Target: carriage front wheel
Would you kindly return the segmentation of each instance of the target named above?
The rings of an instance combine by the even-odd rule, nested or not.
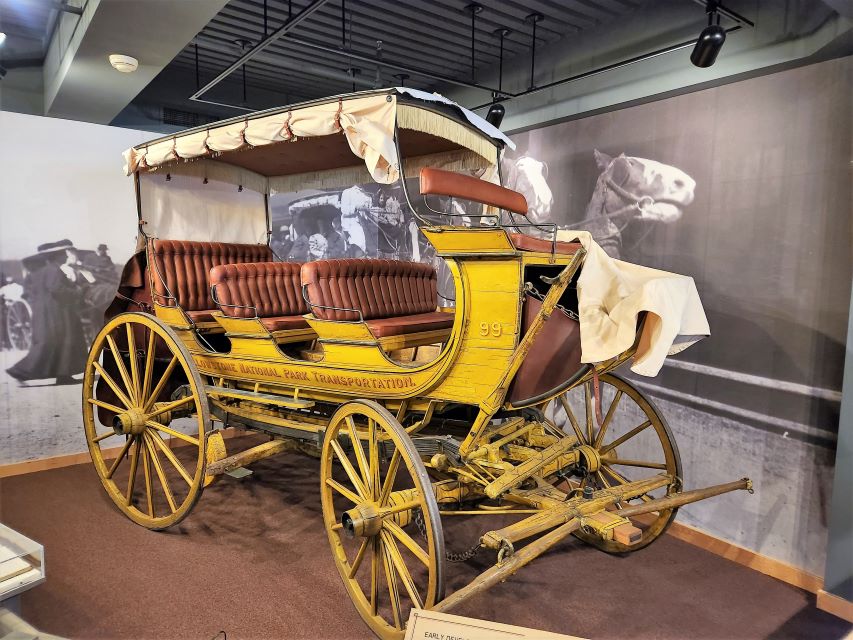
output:
[[[321,492],[323,516],[336,565],[346,588],[361,617],[381,639],[402,639],[409,614],[413,608],[429,608],[443,598],[444,539],[437,504],[427,472],[408,434],[389,412],[374,401],[358,400],[343,404],[333,416],[325,435],[321,458]]]
[[[28,303],[23,300],[16,300],[7,306],[6,314],[7,312],[6,323],[7,339],[12,348],[21,351],[28,351],[32,343],[32,327],[31,329],[32,315],[31,310]]]
[[[190,512],[201,494],[205,475],[207,430],[211,422],[203,384],[187,349],[173,330],[152,316],[141,313],[124,313],[110,320],[95,338],[87,360],[83,385],[83,412],[85,433],[93,464],[106,491],[117,507],[136,523],[150,529],[163,529],[178,523]]]
[[[575,436],[581,444],[588,445],[596,451],[597,468],[575,478],[555,478],[557,482],[566,481],[570,489],[578,489],[590,483],[594,489],[605,489],[648,478],[660,474],[666,474],[675,479],[672,484],[631,500],[631,505],[673,494],[681,488],[682,470],[680,457],[674,437],[663,415],[647,397],[625,379],[613,374],[600,375],[599,394],[601,407],[599,423],[594,403],[593,381],[589,381],[554,398],[545,407],[545,416],[564,431]],[[677,509],[663,509],[632,518],[633,524],[642,530],[642,537],[638,542],[628,545],[612,540],[605,540],[590,532],[578,530],[575,536],[611,554],[635,551],[646,547],[664,533],[675,517]]]

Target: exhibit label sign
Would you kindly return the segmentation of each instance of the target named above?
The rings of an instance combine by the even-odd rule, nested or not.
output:
[[[514,639],[523,640],[527,639],[546,640],[583,640],[582,638],[488,621],[432,611],[413,609],[409,618],[405,640],[504,640]]]

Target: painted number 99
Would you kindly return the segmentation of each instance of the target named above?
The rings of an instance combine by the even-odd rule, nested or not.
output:
[[[495,337],[499,337],[502,333],[502,327],[501,323],[497,322],[490,323],[486,322],[481,322],[479,330],[481,337],[486,337],[490,336]]]

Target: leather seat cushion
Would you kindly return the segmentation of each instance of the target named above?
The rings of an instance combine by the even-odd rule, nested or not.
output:
[[[373,335],[377,338],[443,329],[451,329],[454,321],[454,314],[441,312],[425,313],[370,320],[366,322]]]
[[[272,261],[273,254],[267,245],[152,239],[149,244],[149,268],[156,300],[166,304],[176,303],[185,311],[203,311],[217,308],[210,294],[209,272],[212,267],[225,264]],[[163,298],[171,293],[177,301],[168,301]]]
[[[434,312],[437,306],[437,284],[436,273],[432,266],[422,263],[377,259],[340,259],[336,260],[320,260],[303,264],[301,270],[301,282],[306,286],[308,298],[313,305],[359,310],[365,320],[422,314]],[[313,306],[312,311],[317,318],[328,320],[359,320],[358,314],[350,311],[343,311]]]
[[[249,263],[226,264],[213,267],[210,271],[210,282],[213,287],[222,312],[227,316],[249,318],[253,317],[268,318],[286,316],[297,316],[308,313],[308,308],[302,296],[300,278],[301,263],[289,262],[253,262]]]
[[[307,321],[300,315],[288,315],[286,316],[278,316],[262,318],[259,321],[270,331],[292,330],[309,328]]]
[[[535,237],[520,233],[509,233],[510,239],[516,250],[548,253],[552,252],[553,246],[552,241],[548,239]],[[556,253],[572,255],[579,249],[582,248],[582,244],[575,242],[568,242],[558,241],[556,244]]]
[[[216,309],[207,309],[205,310],[186,311],[187,316],[195,323],[204,322],[213,322],[214,320],[213,313],[216,313],[220,310]]]

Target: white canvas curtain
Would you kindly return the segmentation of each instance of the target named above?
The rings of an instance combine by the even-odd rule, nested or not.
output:
[[[263,193],[244,185],[242,191],[234,184],[209,178],[205,185],[201,176],[162,172],[140,174],[140,198],[144,233],[158,238],[235,243],[267,243],[266,211]]]

